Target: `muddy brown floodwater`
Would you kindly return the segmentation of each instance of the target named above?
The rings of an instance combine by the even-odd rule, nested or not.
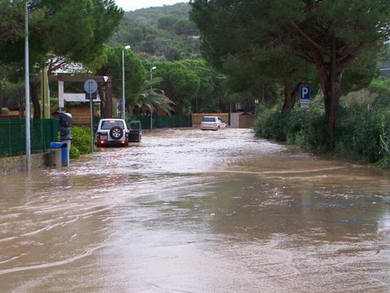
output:
[[[74,163],[71,168],[63,171],[37,171],[29,177],[23,175],[0,177],[0,292],[390,292],[390,174],[370,167],[323,159],[286,148],[270,142],[255,139],[251,130],[227,130],[217,132],[202,132],[198,130],[166,130],[147,135],[141,144],[124,149],[108,149]]]

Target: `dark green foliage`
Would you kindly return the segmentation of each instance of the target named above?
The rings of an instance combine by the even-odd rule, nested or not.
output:
[[[378,52],[390,35],[390,2],[381,0],[328,0],[314,1],[292,0],[248,0],[244,1],[234,0],[192,0],[192,18],[197,24],[201,32],[203,52],[211,63],[222,68],[227,61],[232,58],[256,63],[256,58],[262,51],[266,52],[264,60],[265,66],[259,67],[259,71],[264,73],[266,77],[273,79],[273,75],[282,79],[277,82],[288,89],[288,82],[294,84],[296,72],[303,69],[305,61],[315,70],[323,95],[329,138],[334,140],[337,117],[337,110],[341,96],[346,93],[368,84],[375,74],[375,69]],[[282,59],[273,54],[280,50]],[[287,73],[287,81],[279,72]],[[290,107],[283,107],[283,111],[292,109]],[[294,59],[301,62],[296,66]],[[288,94],[285,95],[287,102]]]
[[[16,72],[12,66],[0,66],[0,108],[5,107],[11,110],[17,110],[19,107],[20,101],[19,97],[23,96],[24,90],[24,85],[21,81],[20,83],[16,77],[15,78]]]
[[[198,33],[196,25],[191,21],[187,19],[181,19],[176,22],[174,27],[175,29],[176,34],[180,35],[189,36],[196,36]]]
[[[197,37],[199,34],[195,24],[189,20],[189,5],[185,3],[181,3],[170,6],[157,7],[142,9],[126,13],[119,29],[110,42],[114,45],[130,44],[137,53],[144,54],[148,56],[155,56],[170,60],[178,60],[184,58],[200,57],[200,52],[199,47],[200,43]]]
[[[71,148],[71,152],[70,154],[71,158],[76,159],[80,157],[80,155],[87,154],[91,153],[91,135],[90,128],[80,127],[73,127],[72,130],[73,138]]]
[[[361,159],[370,162],[378,162],[383,156],[382,152],[381,137],[383,133],[383,114],[377,111],[367,109],[367,105],[355,105],[348,109],[343,108],[339,110],[340,117],[337,129],[337,138],[335,151],[349,156],[355,159]]]
[[[38,99],[39,83],[38,72],[45,67],[49,68],[47,73],[51,74],[65,64],[75,62],[89,65],[102,53],[103,45],[112,35],[123,15],[123,11],[117,7],[114,0],[70,0],[64,1],[42,0],[35,0],[29,15],[30,62],[31,80],[31,98],[34,108],[34,116],[39,117],[41,113],[41,106]],[[0,65],[12,66],[19,80],[22,80],[23,74],[24,49],[25,1],[21,0],[10,1],[6,0],[0,0]]]
[[[158,28],[163,30],[174,31],[175,25],[177,22],[178,21],[176,17],[172,16],[164,16],[158,19]]]
[[[354,91],[358,91],[364,88],[368,88],[370,85],[373,79],[379,76],[378,61],[379,56],[378,49],[374,48],[366,51],[357,58],[345,71],[342,78],[342,94],[345,95],[349,93]]]
[[[354,105],[348,108],[339,107],[339,123],[336,129],[335,144],[334,150],[327,138],[327,131],[324,112],[317,109],[313,109],[309,111],[295,110],[289,113],[280,113],[279,111],[271,110],[263,106],[259,108],[257,117],[256,132],[258,137],[280,141],[298,145],[310,151],[321,152],[327,152],[332,151],[343,156],[351,159],[374,163],[379,163],[384,167],[389,166],[390,124],[390,112],[387,110],[378,110],[372,107],[370,108],[365,105]]]
[[[390,168],[390,111],[386,111],[388,112],[384,112],[383,125],[383,133],[381,134],[380,141],[382,148],[383,157],[381,161],[379,162],[380,166],[388,168]]]
[[[24,28],[22,19],[22,14],[20,13],[23,8],[23,3],[19,1],[0,0],[0,39],[4,41],[14,41],[19,38],[23,37],[23,30]]]
[[[186,59],[174,62],[166,61],[154,62],[148,66],[156,65],[157,69],[154,75],[161,79],[159,87],[174,103],[174,107],[177,113],[183,114],[187,114],[191,112],[212,111],[217,111],[219,107],[219,99],[223,94],[221,77],[216,71],[211,68],[205,60],[201,59]]]
[[[122,53],[123,47],[105,47],[102,55],[97,62],[99,64],[95,70],[98,75],[106,75],[111,76],[112,80],[113,93],[115,97],[120,98],[122,97]],[[125,49],[125,65],[126,87],[126,95],[130,102],[135,102],[140,91],[141,90],[146,79],[146,73],[145,69],[142,65],[141,60],[132,50]]]
[[[377,79],[373,80],[369,87],[369,89],[370,91],[378,94],[379,96],[384,97],[390,97],[390,79],[386,78],[380,78],[382,79]],[[388,98],[387,98],[388,100],[390,99]]]
[[[323,114],[318,110],[314,110],[307,112],[300,109],[296,109],[288,113],[282,113],[276,110],[270,110],[263,105],[259,110],[257,117],[256,130],[257,136],[278,141],[285,142],[289,144],[297,144],[302,146],[307,149],[315,151],[328,151],[330,147],[328,142],[326,140],[326,128],[323,124],[325,119]]]
[[[118,8],[113,0],[69,0],[65,1],[39,0],[32,10],[30,18],[31,63],[40,67],[47,61],[48,55],[62,57],[74,62],[85,62],[92,61],[100,52],[105,41],[110,38],[122,18],[122,11]],[[15,23],[14,29],[9,32],[5,38],[0,38],[0,60],[6,63],[13,62],[23,61],[24,43],[24,1],[12,1],[0,0],[0,7],[5,6],[14,13],[4,18],[0,18],[0,35],[2,27],[11,21]]]

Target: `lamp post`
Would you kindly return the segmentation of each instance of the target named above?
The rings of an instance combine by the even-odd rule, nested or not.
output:
[[[153,70],[154,72],[157,68],[158,67],[154,66],[150,69],[150,79],[151,83],[153,79]]]
[[[150,106],[150,131],[152,131],[153,127],[153,108],[151,104]],[[158,67],[154,66],[150,69],[150,74],[151,89],[152,91],[152,86],[153,74],[153,70],[154,72],[157,68]]]
[[[126,103],[125,94],[126,96],[125,87],[125,50],[127,50],[131,48],[130,46],[125,46],[122,50],[122,97],[121,114],[121,118],[125,120],[126,118]]]
[[[255,117],[257,114],[257,110],[259,103],[259,99],[255,99],[254,103],[255,101]]]
[[[25,105],[25,121],[26,143],[26,167],[27,171],[31,171],[31,134],[30,130],[31,126],[30,123],[31,119],[30,104],[30,83],[29,56],[29,4],[27,0],[26,0],[25,7]]]

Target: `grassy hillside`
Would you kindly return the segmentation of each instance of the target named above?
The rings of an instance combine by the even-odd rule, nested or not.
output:
[[[111,41],[113,45],[124,44],[129,44],[136,52],[150,56],[160,57],[169,60],[176,60],[184,58],[192,58],[200,56],[199,43],[199,33],[194,23],[189,20],[190,5],[186,3],[180,3],[170,6],[156,7],[127,12],[118,30],[115,34]]]

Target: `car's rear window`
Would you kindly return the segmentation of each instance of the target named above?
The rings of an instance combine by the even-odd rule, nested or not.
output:
[[[202,122],[216,122],[216,118],[214,117],[203,117]]]
[[[124,128],[124,124],[123,121],[109,120],[105,121],[103,121],[101,125],[101,129],[104,130],[109,130],[114,127],[117,126],[123,128]]]

